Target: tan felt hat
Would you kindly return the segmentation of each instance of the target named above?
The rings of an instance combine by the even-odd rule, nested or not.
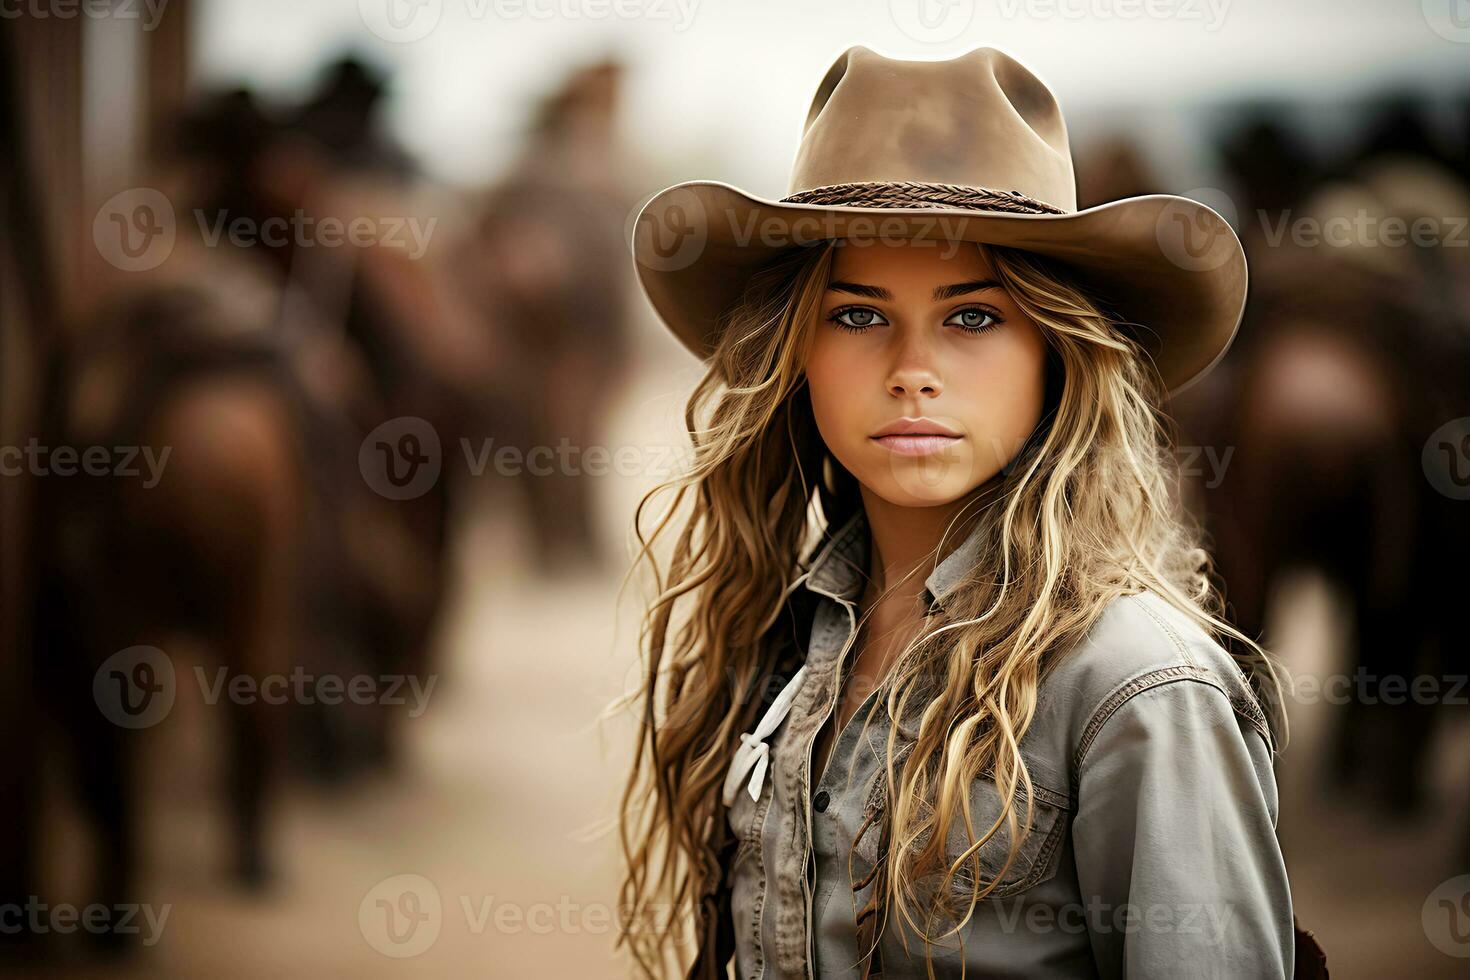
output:
[[[946,61],[896,61],[860,45],[847,49],[827,71],[810,106],[786,197],[771,201],[718,181],[686,181],[659,192],[639,211],[632,233],[634,264],[643,288],[663,322],[702,360],[714,350],[719,316],[736,301],[749,274],[783,250],[828,239],[907,238],[982,242],[1028,250],[1064,263],[1147,349],[1171,393],[1200,378],[1226,351],[1241,321],[1247,288],[1247,263],[1239,239],[1227,221],[1206,205],[1178,195],[1141,195],[1077,211],[1073,164],[1062,112],[1049,88],[1013,57],[987,46]]]

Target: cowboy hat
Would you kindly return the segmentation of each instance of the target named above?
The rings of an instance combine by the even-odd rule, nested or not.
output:
[[[781,251],[827,239],[901,238],[981,242],[1027,250],[1057,260],[1143,345],[1172,394],[1198,379],[1223,355],[1242,319],[1248,271],[1240,241],[1227,221],[1206,205],[1177,195],[1144,194],[1077,211],[1076,184],[1063,114],[1048,87],[1013,57],[986,46],[946,61],[893,60],[861,45],[846,50],[827,71],[811,104],[785,198],[771,201],[721,182],[695,179],[656,193],[637,214],[631,244],[637,276],[655,311],[686,347],[705,360],[715,349],[720,316],[737,300],[749,274]]]

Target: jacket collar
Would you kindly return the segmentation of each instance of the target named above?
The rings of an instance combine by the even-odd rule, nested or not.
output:
[[[869,531],[864,510],[860,507],[828,539],[812,559],[806,577],[807,588],[847,603],[856,603],[861,597],[868,570]],[[982,540],[977,523],[959,545],[937,564],[925,580],[925,595],[931,612],[943,608],[943,603],[978,561]]]

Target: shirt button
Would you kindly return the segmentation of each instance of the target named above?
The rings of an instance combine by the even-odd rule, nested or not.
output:
[[[820,790],[815,796],[813,800],[813,808],[818,812],[824,812],[828,805],[830,798],[829,793],[824,790]]]

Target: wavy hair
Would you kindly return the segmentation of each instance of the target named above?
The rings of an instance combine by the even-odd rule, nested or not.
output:
[[[1113,598],[1151,588],[1226,645],[1249,677],[1278,730],[1285,725],[1275,658],[1227,622],[1223,593],[1198,525],[1182,515],[1173,423],[1160,409],[1163,384],[1128,324],[1110,316],[1063,270],[1034,253],[978,243],[1005,290],[1047,337],[1050,379],[1042,423],[999,475],[962,503],[932,557],[936,563],[965,526],[984,536],[980,560],[898,656],[874,699],[892,725],[918,731],[900,750],[888,739],[882,907],[923,936],[927,962],[938,914],[954,917],[950,885],[963,873],[972,884],[969,906],[944,935],[957,932],[1016,859],[1032,819],[1032,785],[1018,747],[1035,711],[1038,689],[1056,655],[1083,637]],[[644,654],[639,688],[621,700],[636,707],[640,735],[620,806],[623,884],[621,936],[645,976],[665,976],[672,933],[638,928],[658,908],[708,928],[700,888],[723,872],[711,841],[724,814],[720,788],[740,736],[753,722],[749,695],[779,667],[788,591],[802,570],[801,556],[862,506],[856,479],[829,455],[815,425],[802,367],[831,270],[834,242],[784,252],[755,273],[722,322],[722,337],[684,411],[694,453],[689,470],[647,492],[632,522],[640,546],[629,574],[647,560],[655,586],[639,635]],[[967,787],[982,774],[994,780],[1004,802],[1000,816],[976,835]],[[980,873],[979,851],[1004,825],[1011,841],[1002,872],[987,882]],[[645,537],[643,513],[653,499],[671,491],[674,499]],[[653,545],[677,520],[682,523],[664,569]],[[957,858],[947,854],[953,822],[962,821],[970,843]]]

